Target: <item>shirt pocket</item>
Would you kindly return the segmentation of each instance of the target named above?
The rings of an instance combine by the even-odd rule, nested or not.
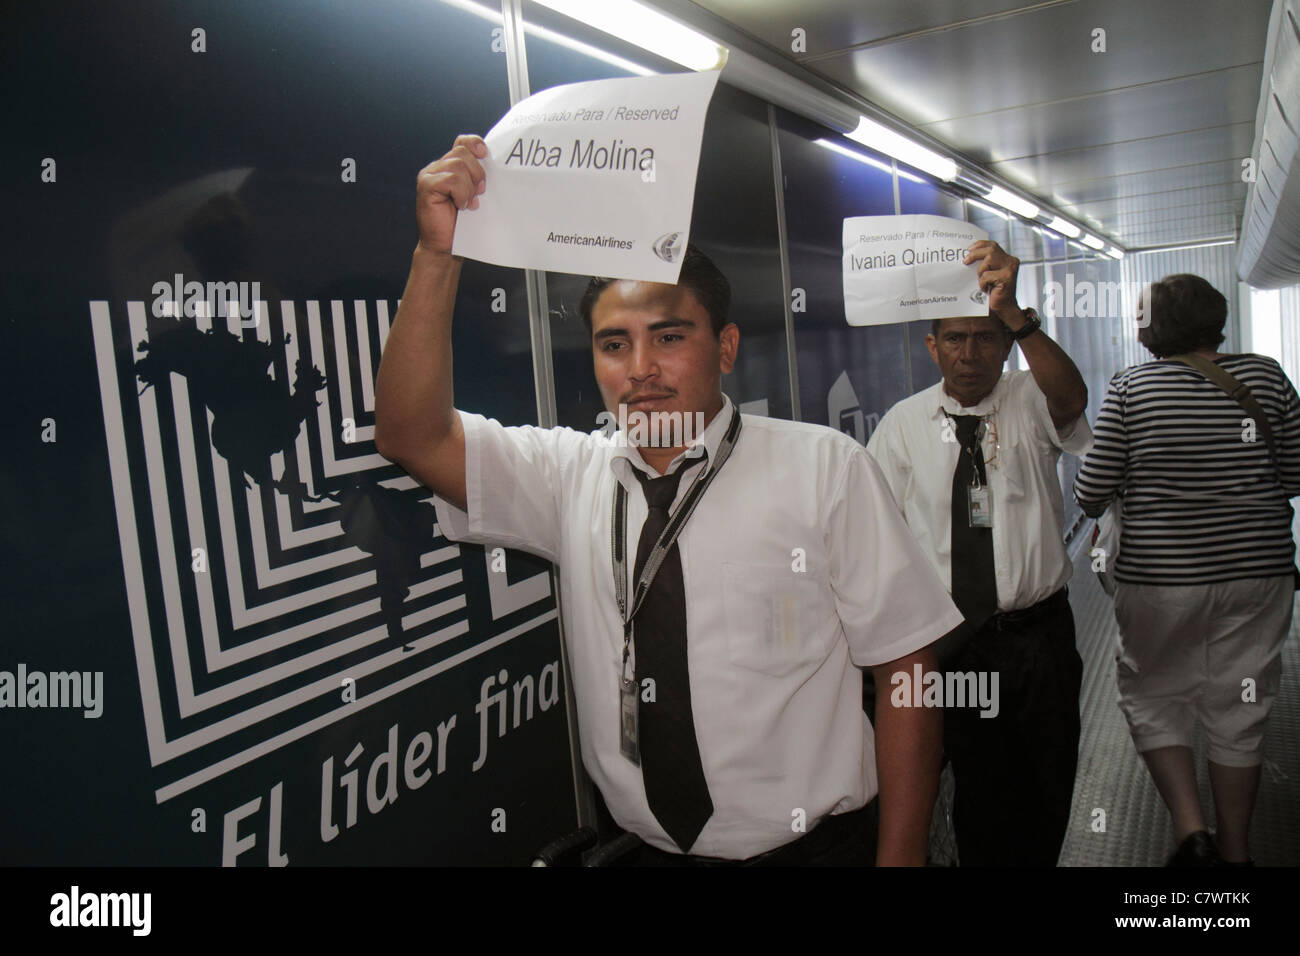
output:
[[[723,563],[723,594],[729,658],[734,664],[772,676],[783,677],[803,669],[811,669],[825,660],[838,632],[837,610],[828,580],[807,571],[795,571],[789,566],[756,566],[747,564]]]

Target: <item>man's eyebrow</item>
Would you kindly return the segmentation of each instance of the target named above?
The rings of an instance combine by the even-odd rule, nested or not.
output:
[[[690,319],[675,317],[669,317],[650,324],[648,327],[650,331],[658,331],[669,328],[684,327],[695,328],[696,322]]]
[[[647,327],[649,331],[654,332],[672,328],[695,328],[697,324],[694,320],[675,317],[669,317],[653,322]],[[611,338],[626,337],[630,334],[626,328],[616,327],[605,328],[594,334],[593,340],[600,341]]]

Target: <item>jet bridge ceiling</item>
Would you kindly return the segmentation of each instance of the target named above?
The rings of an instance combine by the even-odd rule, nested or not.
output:
[[[1130,249],[1236,236],[1247,191],[1241,161],[1251,155],[1271,0],[837,0],[695,0],[695,4],[726,20],[787,58],[881,107],[1006,180],[1043,199],[1104,237]],[[802,29],[806,50],[791,49]]]

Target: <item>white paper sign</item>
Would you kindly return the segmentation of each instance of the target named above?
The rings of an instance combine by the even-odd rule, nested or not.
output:
[[[478,209],[459,213],[452,253],[504,266],[672,283],[676,283],[689,233],[704,119],[719,73],[706,72],[609,79],[560,86],[541,91],[515,105],[484,137],[490,154],[483,162],[487,184]]]
[[[963,265],[966,249],[976,241],[989,238],[988,233],[964,221],[930,215],[901,215],[846,218],[843,222],[843,280],[846,318],[849,325],[860,326],[887,324],[928,319],[988,315],[987,296],[979,289],[977,264]]]

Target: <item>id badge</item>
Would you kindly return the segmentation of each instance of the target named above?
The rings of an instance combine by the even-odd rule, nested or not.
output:
[[[639,765],[638,720],[638,707],[639,699],[637,682],[620,679],[620,752],[635,765]]]
[[[985,485],[980,487],[968,487],[969,519],[971,528],[989,528],[993,527],[992,512],[992,502],[989,487]]]

